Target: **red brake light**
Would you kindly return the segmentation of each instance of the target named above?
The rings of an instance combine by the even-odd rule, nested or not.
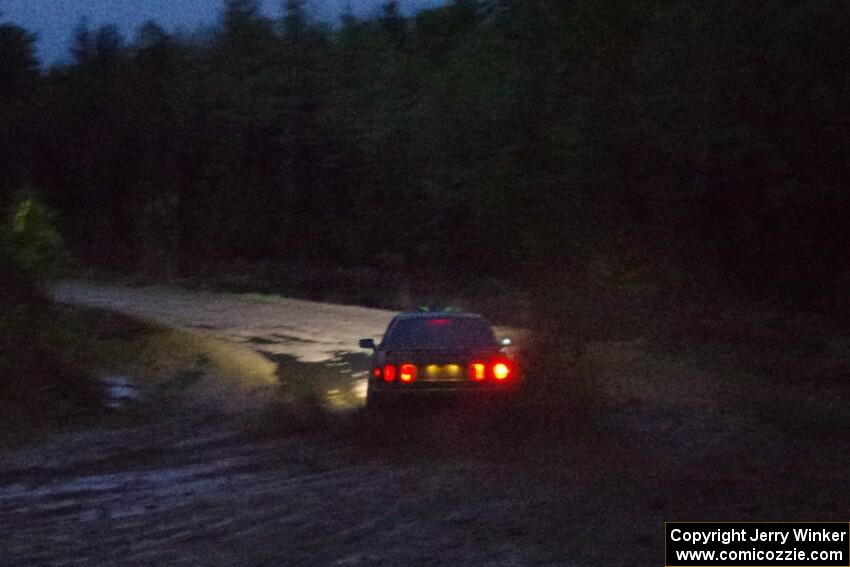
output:
[[[417,369],[415,365],[411,364],[402,364],[400,367],[400,380],[403,382],[408,383],[412,382],[416,379]]]
[[[396,377],[396,367],[392,365],[385,365],[383,369],[383,378],[385,382],[391,382],[395,381]]]
[[[470,375],[473,380],[479,381],[483,381],[486,377],[486,368],[485,364],[481,363],[473,363],[470,367]]]
[[[505,363],[500,362],[493,365],[492,371],[494,378],[501,381],[506,379],[510,375],[511,371],[510,367]]]
[[[372,373],[375,378],[376,376],[376,378],[381,376],[381,368],[379,367],[375,367]]]
[[[449,319],[443,318],[441,319],[433,319],[429,320],[427,324],[431,326],[446,326],[451,324],[451,320]]]

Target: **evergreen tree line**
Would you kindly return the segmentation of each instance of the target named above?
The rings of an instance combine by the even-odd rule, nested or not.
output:
[[[302,0],[285,0],[282,19],[264,16],[255,0],[226,0],[216,26],[191,33],[170,33],[155,23],[146,23],[128,40],[113,25],[93,29],[84,23],[74,31],[69,64],[41,69],[34,55],[35,36],[9,23],[0,24],[0,189],[6,202],[23,187],[34,187],[58,212],[63,235],[77,258],[99,266],[185,274],[235,260],[350,266],[388,266],[412,274],[481,274],[554,284],[592,273],[616,286],[694,283],[826,307],[844,304],[850,284],[850,175],[850,5],[843,0],[636,0],[462,0],[406,17],[392,1],[369,19],[346,14],[334,26],[309,19]]]

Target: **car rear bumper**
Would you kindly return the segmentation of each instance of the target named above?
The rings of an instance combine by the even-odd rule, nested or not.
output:
[[[369,391],[388,397],[410,397],[434,395],[457,396],[508,396],[516,394],[520,387],[519,383],[486,385],[472,383],[464,381],[455,383],[445,382],[431,383],[423,382],[412,384],[395,384],[389,385],[378,382],[369,385]]]

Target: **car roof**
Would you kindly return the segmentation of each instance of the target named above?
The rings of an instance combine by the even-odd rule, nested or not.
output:
[[[399,314],[395,317],[397,320],[418,319],[452,318],[483,319],[482,315],[471,313],[445,312],[407,312]]]

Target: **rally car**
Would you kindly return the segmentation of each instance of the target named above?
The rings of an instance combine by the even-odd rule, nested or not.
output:
[[[374,410],[415,396],[432,394],[491,393],[510,393],[516,390],[521,381],[515,358],[508,353],[509,339],[497,341],[491,327],[484,318],[477,314],[446,312],[416,312],[397,315],[390,323],[380,343],[376,345],[374,339],[361,339],[360,348],[374,349],[367,391],[367,407]]]

